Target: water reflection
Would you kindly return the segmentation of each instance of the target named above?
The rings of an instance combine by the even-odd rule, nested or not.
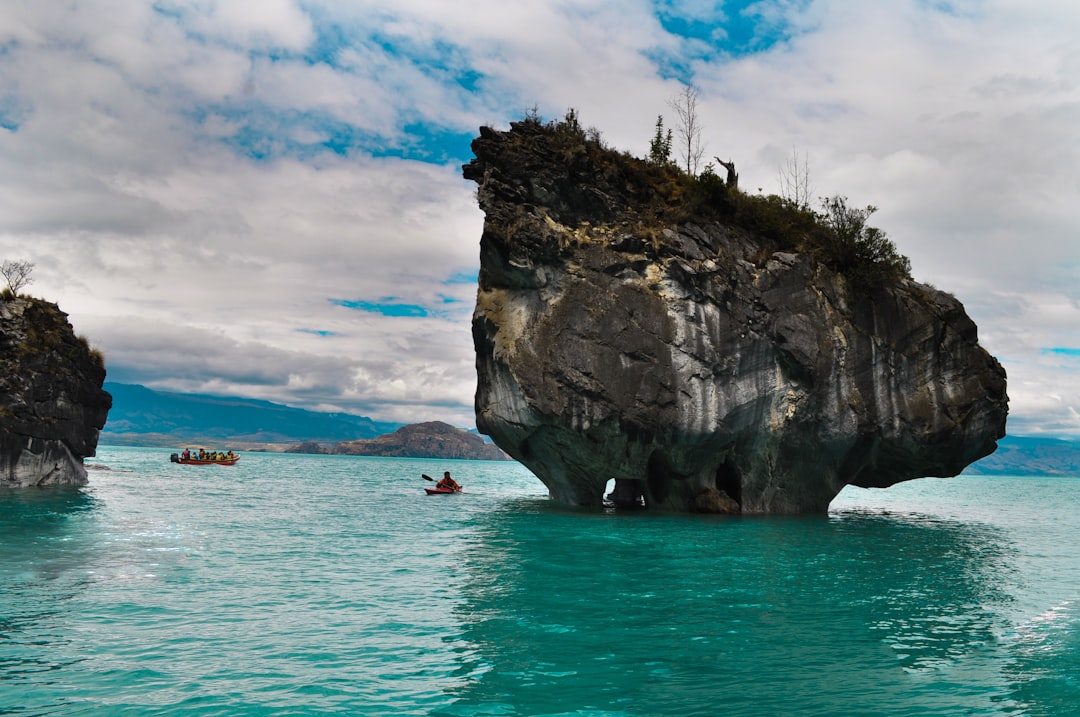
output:
[[[0,491],[0,692],[5,684],[33,681],[37,684],[59,679],[58,671],[79,659],[70,656],[62,657],[60,647],[68,642],[61,617],[68,610],[78,610],[77,597],[89,583],[85,568],[93,548],[83,540],[85,519],[95,509],[96,501],[79,487],[51,487]]]
[[[744,714],[788,714],[839,711],[866,713],[865,705],[890,700],[926,714],[975,709],[1011,709],[1006,684],[994,656],[1012,594],[1014,550],[1007,536],[992,526],[914,516],[850,512],[826,518],[732,518],[584,513],[537,502],[510,505],[480,518],[475,536],[461,552],[463,601],[455,615],[462,623],[458,701],[447,714],[547,713],[660,714],[715,714],[718,706]],[[979,690],[942,690],[941,672],[973,659],[982,684]]]
[[[1002,531],[986,524],[968,523],[915,514],[868,513],[853,511],[832,517],[849,569],[840,569],[835,579],[845,583],[858,576],[850,590],[863,590],[877,617],[871,626],[894,651],[906,670],[939,669],[995,641],[1006,625],[1016,586],[1015,547]]]
[[[27,577],[24,573],[30,570],[36,577],[47,579],[55,577],[64,571],[74,558],[82,554],[82,542],[75,539],[84,533],[84,517],[96,507],[96,501],[80,487],[49,487],[0,491],[0,574],[9,577]]]

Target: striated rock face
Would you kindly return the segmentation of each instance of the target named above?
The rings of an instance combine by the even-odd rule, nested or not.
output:
[[[823,512],[845,484],[876,488],[923,476],[951,476],[992,451],[1004,433],[1007,411],[1005,372],[978,343],[976,327],[953,296],[905,278],[889,286],[856,290],[845,277],[796,243],[767,240],[714,212],[694,217],[656,211],[655,177],[633,158],[596,160],[594,151],[568,144],[535,123],[518,123],[508,133],[482,128],[464,176],[479,183],[478,199],[485,214],[478,295],[473,324],[478,380],[476,407],[478,428],[545,482],[553,498],[574,505],[600,506],[608,479],[616,480],[613,498],[622,504],[677,511],[764,513]]]
[[[102,388],[106,372],[101,357],[75,335],[66,315],[54,304],[31,298],[0,298],[0,487],[19,487],[86,483],[87,475],[82,460],[95,454],[99,433],[106,421],[112,398]]]

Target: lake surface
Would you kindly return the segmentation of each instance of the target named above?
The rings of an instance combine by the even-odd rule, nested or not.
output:
[[[168,463],[169,450],[101,447],[85,488],[0,492],[0,715],[510,715],[643,716],[670,715],[1075,715],[1080,704],[1080,478],[965,477],[914,481],[883,491],[846,489],[827,516],[754,518],[589,512],[564,508],[548,500],[542,484],[516,463],[246,453],[236,467],[192,467]],[[421,472],[436,476],[449,469],[467,493],[426,497]]]

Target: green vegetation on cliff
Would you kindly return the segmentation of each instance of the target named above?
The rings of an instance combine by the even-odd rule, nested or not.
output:
[[[815,210],[798,201],[774,195],[753,195],[739,191],[732,164],[727,181],[718,175],[710,162],[696,177],[667,159],[670,155],[669,138],[658,121],[648,160],[608,148],[595,128],[583,129],[576,111],[571,109],[562,120],[544,121],[532,110],[522,121],[513,124],[522,143],[528,144],[532,135],[544,134],[546,143],[558,149],[573,178],[598,187],[611,184],[630,200],[619,210],[628,229],[636,228],[651,235],[654,242],[662,241],[654,234],[657,226],[678,226],[690,221],[716,221],[755,234],[768,252],[788,251],[809,253],[844,278],[857,290],[869,291],[910,278],[910,263],[883,231],[867,224],[876,207],[857,208],[841,195],[821,199],[821,210]],[[596,210],[606,197],[583,197],[581,207],[568,206],[563,223],[604,215]],[[523,158],[528,159],[530,147],[522,147]],[[577,171],[589,176],[574,176]]]
[[[22,303],[23,331],[18,340],[4,356],[0,356],[0,373],[11,373],[16,362],[34,366],[54,375],[61,372],[73,362],[88,361],[104,376],[105,366],[103,355],[82,336],[73,336],[66,315],[55,304],[35,299],[16,299],[14,294],[6,293],[0,301]]]

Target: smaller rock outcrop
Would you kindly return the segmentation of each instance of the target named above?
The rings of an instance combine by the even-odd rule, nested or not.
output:
[[[88,482],[83,459],[95,455],[99,433],[106,421],[112,397],[102,389],[106,373],[102,356],[75,334],[66,314],[55,304],[37,299],[6,294],[0,297],[0,488],[71,484],[78,485]]]
[[[320,455],[331,454],[331,449],[317,441],[311,440],[292,445],[285,448],[284,452],[289,453]]]

